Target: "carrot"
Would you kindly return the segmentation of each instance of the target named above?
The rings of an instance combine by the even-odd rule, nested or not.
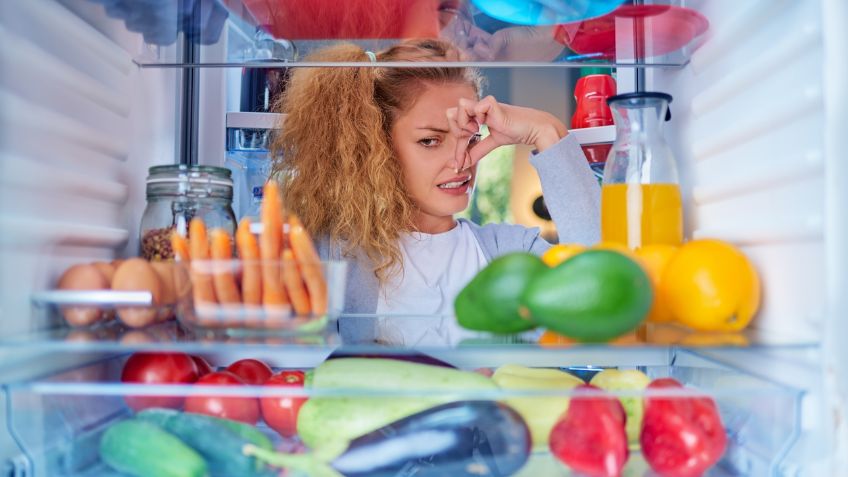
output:
[[[206,303],[217,303],[212,276],[210,272],[201,269],[201,264],[194,263],[191,267],[191,275],[194,291],[195,304]],[[210,256],[206,227],[202,219],[195,218],[190,221],[189,233],[190,256],[196,261],[208,260]]]
[[[187,239],[178,233],[179,232],[174,231],[171,236],[171,243],[176,259],[180,261],[190,261],[189,245]]]
[[[262,289],[263,305],[272,306],[288,305],[288,299],[281,278],[280,263],[279,263],[282,246],[282,215],[279,191],[275,182],[269,181],[264,188],[261,212],[261,219],[263,227],[259,243],[260,254],[262,261]]]
[[[322,315],[327,312],[328,300],[327,284],[321,268],[320,258],[308,233],[296,216],[291,215],[289,219],[289,239],[305,283],[309,293],[313,314]]]
[[[214,271],[213,279],[215,291],[220,303],[225,304],[241,304],[241,298],[232,269],[232,243],[229,235],[222,229],[213,229],[211,233],[211,246],[212,258],[216,261],[213,263]]]
[[[285,285],[291,299],[292,305],[297,316],[306,316],[310,314],[310,299],[304,286],[300,272],[298,270],[298,266],[291,249],[285,249],[282,256],[283,276]]]
[[[240,257],[243,264],[242,286],[243,300],[246,305],[262,305],[262,297],[261,278],[262,272],[259,260],[260,256],[259,248],[256,239],[250,231],[250,226],[251,222],[248,218],[244,218],[240,223],[236,235],[236,241]]]

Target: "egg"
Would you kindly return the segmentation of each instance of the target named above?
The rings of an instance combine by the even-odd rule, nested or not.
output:
[[[58,283],[58,289],[63,290],[100,290],[109,289],[110,285],[106,277],[94,265],[79,264],[68,268],[61,276]],[[103,319],[104,313],[99,307],[63,306],[60,311],[67,323],[72,326],[86,326],[91,325]]]
[[[162,294],[161,308],[157,316],[158,321],[166,321],[174,316],[174,307],[177,297],[176,287],[174,275],[175,272],[173,262],[154,261],[149,263],[156,272],[162,286],[161,290]]]
[[[91,264],[99,270],[107,280],[111,284],[114,274],[116,267],[113,263],[107,262],[95,262]]]
[[[153,306],[147,307],[123,307],[117,309],[118,316],[123,323],[132,328],[140,328],[155,323],[157,316],[157,308],[162,302],[162,286],[157,272],[146,260],[139,258],[134,258],[123,261],[116,270],[112,282],[112,289],[123,291],[149,291],[152,295]]]

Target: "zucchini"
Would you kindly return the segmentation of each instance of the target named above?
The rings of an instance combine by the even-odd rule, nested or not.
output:
[[[311,384],[315,389],[334,389],[384,391],[400,390],[421,391],[423,397],[369,397],[365,391],[362,396],[314,397],[307,400],[299,410],[297,425],[298,434],[306,445],[329,455],[343,451],[350,440],[380,428],[400,419],[439,405],[463,399],[455,395],[451,395],[450,391],[481,390],[494,390],[498,387],[488,378],[480,374],[448,368],[388,359],[362,358],[340,358],[324,362],[314,369]]]
[[[252,441],[237,434],[214,418],[201,414],[173,412],[158,409],[141,411],[137,416],[142,419],[147,419],[160,425],[167,431],[175,435],[202,455],[206,459],[212,476],[260,476],[269,475],[266,466],[253,457],[245,455],[242,451],[245,445],[251,444],[256,445]]]
[[[209,475],[207,465],[202,457],[178,438],[153,423],[136,419],[129,419],[110,426],[103,435],[100,442],[100,458],[110,467],[122,473],[140,477],[203,477]]]

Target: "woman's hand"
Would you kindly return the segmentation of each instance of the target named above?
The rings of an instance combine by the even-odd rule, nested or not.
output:
[[[543,111],[500,103],[491,95],[479,101],[460,99],[458,107],[447,109],[447,115],[452,134],[458,138],[456,153],[457,170],[464,170],[474,165],[483,157],[496,148],[503,145],[521,144],[534,146],[538,151],[543,151],[557,142],[568,133],[564,124],[551,114]],[[477,134],[482,124],[487,125],[490,135],[469,149],[469,141]]]

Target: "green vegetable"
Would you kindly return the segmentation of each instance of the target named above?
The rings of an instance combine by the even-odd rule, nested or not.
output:
[[[260,448],[267,449],[273,449],[273,445],[269,437],[256,427],[248,424],[233,420],[199,414],[187,413],[217,423],[225,427],[232,432]],[[180,415],[180,412],[172,409],[164,408],[149,408],[136,414],[136,418],[148,420],[155,423],[161,427],[165,427],[167,420]]]
[[[206,462],[200,455],[176,437],[153,423],[135,419],[129,419],[110,426],[103,435],[100,444],[101,459],[110,467],[122,473],[140,477],[203,477],[209,475]]]
[[[441,404],[461,400],[461,397],[451,396],[450,391],[478,390],[493,390],[498,388],[490,379],[480,374],[448,368],[388,359],[360,358],[340,358],[327,361],[314,369],[311,386],[316,389],[330,389],[363,390],[361,397],[349,392],[347,396],[331,397],[312,397],[303,404],[298,415],[297,430],[303,442],[310,447],[331,456],[344,451],[350,440],[403,418]],[[421,391],[418,395],[389,397],[368,396],[368,391]]]
[[[269,475],[268,469],[260,462],[254,458],[243,454],[244,445],[254,445],[265,448],[266,443],[259,444],[232,431],[218,419],[196,413],[185,413],[160,409],[150,409],[138,413],[137,417],[157,424],[183,441],[201,454],[208,462],[212,475],[237,476]]]
[[[454,306],[458,323],[467,329],[506,334],[510,334],[532,329],[536,324],[521,314],[519,299],[527,284],[535,277],[548,268],[537,256],[522,252],[516,252],[496,258],[475,276],[457,296]]]
[[[653,296],[651,281],[641,266],[621,253],[607,250],[591,250],[576,255],[539,275],[528,284],[521,298],[522,304],[527,307],[533,321],[555,332],[580,341],[594,342],[610,340],[633,330],[644,320],[652,304]]]
[[[517,397],[507,399],[503,401],[517,411],[522,417],[530,429],[534,447],[538,449],[547,449],[549,436],[553,427],[568,408],[569,398],[564,396],[545,396],[543,397]],[[502,389],[525,390],[568,390],[585,383],[580,379],[570,374],[557,369],[529,368],[523,366],[506,364],[497,369],[491,379]]]
[[[607,369],[598,373],[591,379],[590,384],[609,391],[644,390],[650,383],[650,378],[639,370],[627,370]],[[631,446],[638,445],[641,430],[644,411],[644,404],[641,396],[619,397],[627,416],[626,429],[628,440]]]

